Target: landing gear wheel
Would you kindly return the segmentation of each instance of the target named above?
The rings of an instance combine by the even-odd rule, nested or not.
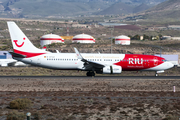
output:
[[[155,76],[157,77],[158,75],[156,72]]]
[[[95,76],[95,73],[93,72],[90,74],[93,76]]]
[[[95,76],[95,73],[93,72],[87,72],[86,75],[89,76]]]
[[[90,72],[88,72],[87,71],[86,76],[90,76]]]

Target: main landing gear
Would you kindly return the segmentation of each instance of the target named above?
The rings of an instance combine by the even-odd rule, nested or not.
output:
[[[85,74],[88,76],[95,76],[95,73],[92,71],[90,71]]]

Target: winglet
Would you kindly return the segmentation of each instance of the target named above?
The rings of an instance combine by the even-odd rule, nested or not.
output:
[[[76,51],[77,58],[83,60],[84,59],[76,48],[74,46],[75,53]]]

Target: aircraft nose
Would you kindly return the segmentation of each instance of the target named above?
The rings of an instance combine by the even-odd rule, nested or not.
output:
[[[174,64],[170,63],[172,62],[167,62],[167,65],[168,69],[174,67]]]

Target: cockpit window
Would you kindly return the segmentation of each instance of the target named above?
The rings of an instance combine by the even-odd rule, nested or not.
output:
[[[163,60],[161,61],[166,62],[168,60]]]

